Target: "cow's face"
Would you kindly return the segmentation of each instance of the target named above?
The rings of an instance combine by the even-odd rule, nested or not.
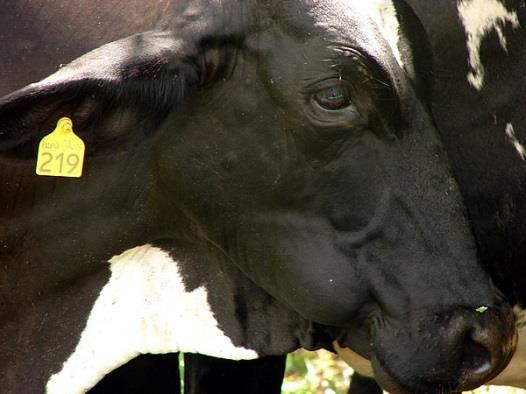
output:
[[[476,386],[502,369],[512,352],[513,328],[509,309],[501,308],[489,280],[479,268],[460,197],[432,123],[419,99],[426,96],[425,60],[429,58],[424,42],[403,32],[392,9],[387,5],[366,6],[351,2],[327,1],[299,9],[297,3],[259,9],[261,27],[238,43],[227,63],[228,77],[206,87],[191,98],[186,110],[175,114],[165,122],[154,143],[159,149],[158,172],[167,200],[174,197],[209,236],[253,281],[308,319],[334,328],[340,342],[372,360],[378,379],[391,390],[406,389],[429,392],[435,389]],[[405,10],[401,10],[408,20],[412,16]]]
[[[407,33],[417,27],[408,11],[400,8],[407,26],[400,26],[391,2],[331,1],[297,2],[227,7],[221,12],[210,11],[210,27],[187,23],[203,10],[190,4],[168,33],[146,33],[96,51],[42,83],[6,99],[4,130],[22,124],[27,133],[47,127],[66,111],[77,121],[79,133],[91,147],[83,186],[94,192],[80,197],[86,204],[104,196],[111,189],[119,199],[142,197],[141,203],[120,214],[126,219],[128,243],[138,240],[173,239],[191,251],[204,244],[213,245],[256,284],[309,320],[324,325],[339,343],[372,360],[377,379],[391,391],[431,391],[476,386],[500,371],[512,353],[514,333],[510,311],[500,304],[488,277],[480,270],[459,195],[431,121],[420,99],[426,96],[427,79],[420,60],[428,56],[423,43]],[[6,157],[31,152],[39,138],[23,138],[13,132]],[[54,180],[52,186],[42,185],[75,200],[79,189]],[[20,115],[22,104],[36,108],[30,115]],[[103,218],[106,213],[101,207],[95,213]],[[119,152],[118,164],[109,153]],[[110,173],[113,184],[105,185]],[[41,110],[52,102],[50,111]]]

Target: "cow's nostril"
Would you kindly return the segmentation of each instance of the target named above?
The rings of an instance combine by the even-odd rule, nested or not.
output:
[[[466,337],[464,343],[464,350],[461,367],[463,372],[466,386],[476,386],[486,378],[492,372],[493,368],[490,351],[483,345],[475,340],[472,331]]]

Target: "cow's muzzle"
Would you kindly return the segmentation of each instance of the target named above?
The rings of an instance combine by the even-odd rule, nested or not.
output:
[[[373,342],[370,357],[374,376],[383,389],[391,393],[447,393],[474,389],[492,379],[504,369],[513,355],[517,341],[517,334],[511,309],[507,304],[502,304],[497,307],[487,308],[460,308],[439,314],[427,315],[424,320],[419,319],[419,323],[409,322],[412,328],[405,324],[391,323],[374,329],[372,334]],[[335,347],[345,360],[357,360],[356,355],[344,348]],[[364,367],[360,365],[363,374]]]

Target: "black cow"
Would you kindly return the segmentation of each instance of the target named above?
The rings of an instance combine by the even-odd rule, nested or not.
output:
[[[238,360],[285,354],[299,347],[318,349],[335,340],[372,360],[376,376],[387,389],[431,392],[474,387],[500,372],[512,355],[515,339],[512,313],[479,265],[458,191],[424,102],[429,95],[428,52],[415,18],[409,11],[397,18],[395,6],[388,1],[222,1],[161,2],[154,6],[134,4],[129,23],[107,16],[121,14],[120,4],[91,3],[76,16],[52,3],[34,10],[31,3],[21,2],[10,17],[28,18],[37,38],[28,38],[4,22],[0,34],[7,46],[2,86],[5,94],[27,81],[33,63],[36,75],[51,64],[67,64],[50,77],[4,96],[0,101],[0,259],[3,271],[0,292],[0,387],[8,392],[84,393],[111,371],[141,354],[184,351]],[[35,175],[40,140],[66,115],[87,148],[83,176],[79,179]],[[47,57],[19,65],[17,48],[38,47],[42,38]],[[71,62],[72,52],[109,42]],[[413,35],[398,35],[396,30],[412,27]]]
[[[525,105],[526,79],[523,74],[526,63],[526,5],[524,1],[455,1],[430,2],[421,0],[408,0],[424,26],[432,44],[435,86],[432,102],[432,108],[439,131],[442,135],[468,210],[482,262],[499,288],[515,307],[519,332],[519,347],[508,368],[490,383],[526,388],[526,248],[526,151],[523,145],[526,141],[526,118]],[[360,371],[367,373],[367,366]],[[350,392],[358,393],[357,387]]]

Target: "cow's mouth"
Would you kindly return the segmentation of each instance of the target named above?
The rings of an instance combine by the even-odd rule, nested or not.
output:
[[[419,328],[419,333],[400,336],[400,331],[395,335],[374,329],[371,338],[369,351],[356,353],[344,347],[352,345],[352,335],[342,336],[334,346],[337,352],[360,374],[374,377],[383,389],[393,394],[426,393],[446,393],[472,390],[497,376],[507,365],[513,356],[517,342],[517,333],[514,327],[512,315],[508,307],[500,305],[485,316],[474,314],[470,310],[460,309],[448,313],[448,320],[438,327]]]
[[[479,347],[479,351],[474,354],[470,353],[466,360],[460,368],[456,377],[452,374],[450,379],[439,379],[435,380],[427,379],[414,379],[409,383],[405,382],[403,378],[394,373],[390,372],[376,356],[371,359],[371,365],[374,377],[380,386],[391,394],[408,394],[421,393],[438,394],[464,392],[462,391],[473,390],[497,376],[504,369],[511,359],[513,352],[511,352],[503,359],[499,361],[497,365],[493,365],[486,351]]]

